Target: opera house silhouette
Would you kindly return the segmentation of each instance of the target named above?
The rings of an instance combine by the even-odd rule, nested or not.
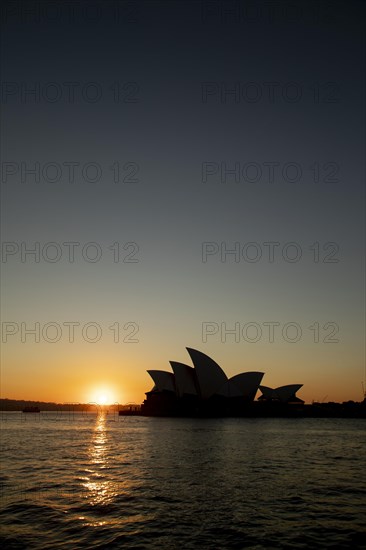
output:
[[[169,361],[173,372],[161,370],[147,370],[155,385],[150,391],[146,392],[146,398],[141,407],[142,414],[149,416],[254,416],[274,411],[283,411],[285,415],[290,406],[301,405],[305,402],[296,396],[296,392],[301,388],[303,384],[293,384],[279,387],[275,389],[260,385],[264,372],[244,372],[229,378],[222,369],[212,358],[201,352],[191,348],[186,348],[193,363],[193,367],[176,361]],[[253,402],[259,388],[262,393],[257,402]]]

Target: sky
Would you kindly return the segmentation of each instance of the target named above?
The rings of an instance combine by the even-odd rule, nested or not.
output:
[[[66,402],[108,401],[141,403],[153,384],[146,369],[170,370],[169,360],[191,364],[185,347],[195,348],[211,356],[230,376],[245,371],[264,371],[263,385],[274,387],[295,383],[304,384],[298,395],[307,402],[361,400],[365,368],[365,215],[364,2],[325,2],[153,1],[62,2],[5,2],[2,8],[1,141],[2,246],[1,320],[2,324],[1,397]]]

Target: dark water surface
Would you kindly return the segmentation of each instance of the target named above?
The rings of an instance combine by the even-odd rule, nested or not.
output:
[[[1,541],[5,549],[152,548],[161,549],[188,548],[222,549],[229,548],[366,548],[366,421],[361,419],[186,419],[124,417],[102,414],[71,414],[63,412],[34,414],[0,413],[2,433],[1,506]]]

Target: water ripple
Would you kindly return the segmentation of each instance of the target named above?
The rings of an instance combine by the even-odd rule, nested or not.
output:
[[[366,548],[364,519],[366,515],[365,458],[366,428],[363,420],[299,419],[298,423],[285,419],[174,419],[124,418],[122,422],[113,422],[106,416],[73,417],[73,421],[62,422],[50,413],[40,421],[24,424],[20,419],[3,422],[2,473],[0,477],[1,499],[0,518],[2,526],[1,543],[5,549],[61,549],[96,548],[207,549]]]

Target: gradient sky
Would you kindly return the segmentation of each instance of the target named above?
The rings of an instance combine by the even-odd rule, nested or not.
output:
[[[361,400],[365,369],[365,331],[364,50],[363,2],[210,2],[150,1],[73,3],[53,2],[8,2],[3,9],[2,88],[2,358],[1,397],[83,402],[107,395],[110,401],[141,402],[153,384],[145,369],[168,369],[170,359],[190,363],[186,345],[212,356],[230,376],[251,369],[265,372],[263,384],[274,387],[291,383],[304,383],[298,395],[306,400]],[[245,246],[254,242],[263,255],[256,263],[249,261],[256,249]],[[273,260],[269,262],[267,242],[278,242]],[[40,245],[40,262],[23,250],[33,248]],[[40,325],[39,343],[25,330]],[[295,242],[302,259],[291,262],[295,249],[287,244]],[[268,336],[268,322],[277,322],[272,342]],[[224,170],[239,166],[239,181]],[[219,254],[238,246],[242,256]],[[74,261],[69,260],[70,241],[76,243]],[[203,337],[204,323],[209,323],[214,334]],[[120,325],[119,342],[114,342],[115,331],[108,327]],[[211,243],[211,254],[203,258],[204,243]],[[70,322],[76,322],[73,342],[69,336]],[[39,166],[39,181],[28,170],[35,167]],[[268,163],[275,163],[273,179],[269,177]],[[294,329],[293,322],[302,331],[296,343]],[[240,331],[237,336],[224,333],[236,326]],[[70,163],[76,163],[74,178],[70,177]],[[116,242],[119,246],[120,262],[115,262]]]

